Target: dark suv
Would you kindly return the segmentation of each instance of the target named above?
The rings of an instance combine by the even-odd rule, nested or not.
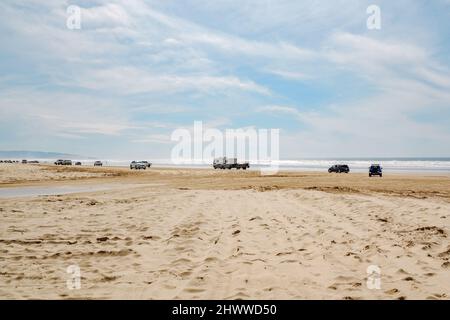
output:
[[[349,173],[350,169],[349,169],[348,165],[332,165],[328,170],[329,173],[335,172],[336,173]]]
[[[372,164],[369,169],[369,177],[371,177],[375,175],[382,177],[382,167],[378,164]]]

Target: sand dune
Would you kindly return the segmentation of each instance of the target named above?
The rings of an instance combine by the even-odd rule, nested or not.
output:
[[[0,229],[0,299],[53,298],[146,299],[448,299],[450,294],[450,224],[449,177],[394,177],[369,180],[361,175],[334,175],[287,173],[274,177],[260,178],[257,173],[217,173],[210,170],[158,170],[137,174],[116,174],[124,169],[105,168],[93,173],[89,181],[134,182],[136,186],[104,191],[58,196],[45,196],[21,199],[0,199],[1,224]],[[81,272],[81,290],[69,290],[66,285],[68,265],[79,265]],[[372,290],[366,286],[369,265],[378,265],[381,271],[381,288]],[[85,173],[74,170],[67,182]],[[46,175],[54,169],[36,167]],[[28,166],[16,166],[14,170],[19,171]],[[143,184],[151,181],[159,185]]]

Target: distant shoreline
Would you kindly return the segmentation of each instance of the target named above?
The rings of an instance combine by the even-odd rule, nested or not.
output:
[[[326,160],[322,159],[296,160],[279,160],[273,164],[279,164],[279,171],[317,171],[322,172],[326,170],[333,164],[345,164],[349,165],[351,172],[366,172],[371,163],[377,163],[381,164],[385,172],[392,173],[450,173],[450,158],[439,158],[417,160],[417,158],[411,158],[399,160],[394,160],[386,158],[385,160],[379,159],[372,160],[362,159],[353,160],[335,159]],[[193,163],[175,164],[166,159],[158,160],[144,159],[153,163],[153,166],[171,168],[191,168],[195,169],[206,168],[211,168],[211,163]],[[138,161],[143,159],[124,160],[104,159],[78,159],[72,158],[73,162],[81,162],[83,166],[92,166],[96,160],[102,161],[104,166],[113,167],[128,167],[131,161],[135,160]],[[268,164],[256,164],[250,160],[251,167],[250,170],[260,169],[268,166]],[[56,159],[38,159],[30,158],[29,160],[36,160],[43,164],[53,164]],[[17,160],[21,161],[21,159],[10,159]]]
[[[450,160],[447,165],[436,166],[428,163],[424,163],[420,166],[402,166],[398,164],[395,164],[379,162],[382,166],[385,173],[396,174],[450,174]],[[350,162],[339,162],[328,162],[331,164],[325,164],[309,165],[305,164],[297,165],[287,165],[281,164],[277,170],[281,172],[326,172],[333,163],[345,163],[349,165],[351,173],[366,173],[370,164],[353,164]],[[160,163],[156,162],[152,164],[152,168],[194,169],[212,169],[212,164],[186,164]],[[104,167],[116,168],[128,168],[131,161],[119,161],[108,160],[102,161]],[[82,167],[92,167],[95,160],[72,160],[75,161],[79,161],[82,163]],[[249,170],[251,171],[260,170],[269,166],[253,164],[250,162],[251,166]],[[37,159],[41,165],[53,165],[54,160],[44,159]]]

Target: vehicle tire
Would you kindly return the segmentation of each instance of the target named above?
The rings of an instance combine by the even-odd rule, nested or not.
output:
[[[370,177],[373,175],[369,174],[369,178]]]

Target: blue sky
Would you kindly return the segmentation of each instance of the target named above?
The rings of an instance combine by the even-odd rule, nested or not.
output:
[[[169,158],[173,144],[169,137],[175,129],[192,127],[194,120],[202,120],[206,126],[220,129],[253,127],[258,128],[280,128],[281,158],[328,157],[450,156],[450,0],[420,1],[290,1],[254,0],[118,1],[7,1],[0,2],[0,150],[28,150],[55,151],[110,158],[130,158],[134,157]],[[371,3],[381,7],[381,30],[368,30],[366,9]],[[66,27],[68,5],[81,6],[81,30],[71,30]]]

